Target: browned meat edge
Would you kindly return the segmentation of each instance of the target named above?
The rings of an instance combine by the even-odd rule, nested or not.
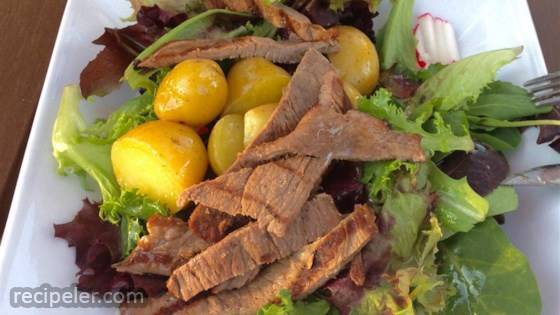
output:
[[[175,270],[168,281],[167,286],[170,293],[187,301],[199,293],[205,291],[233,278],[247,274],[264,264],[268,264],[288,256],[307,244],[324,235],[339,222],[340,216],[330,196],[324,194],[316,197],[306,204],[301,216],[290,226],[284,237],[277,237],[269,233],[264,229],[259,227],[258,223],[253,223],[230,234],[221,241],[211,246],[205,251],[194,257],[184,265]]]
[[[255,280],[241,289],[224,292],[199,299],[187,305],[175,314],[190,315],[200,314],[215,315],[254,315],[260,307],[275,300],[281,289],[289,289],[295,299],[301,299],[310,294],[339,272],[373,237],[377,232],[373,212],[367,206],[358,206],[355,211],[341,222],[330,232],[322,238],[303,248],[292,256],[276,263],[263,270]]]
[[[206,241],[213,244],[219,241],[231,232],[249,223],[250,218],[242,216],[232,216],[221,211],[199,205],[195,209],[189,218],[188,225],[189,223],[189,230]]]
[[[130,304],[122,304],[119,309],[121,315],[166,315],[175,313],[187,304],[183,301],[177,299],[171,295],[166,293],[159,297],[154,297],[145,299],[142,303]]]
[[[231,215],[238,215],[241,208],[241,202],[245,186],[253,170],[249,168],[245,168],[235,172],[230,172],[213,179],[190,187],[181,194],[178,200],[178,205],[183,208],[191,201],[198,203],[210,208],[216,209]]]
[[[241,288],[254,279],[260,272],[260,268],[257,268],[245,274],[231,279],[211,289],[212,294],[217,294],[224,291]]]
[[[322,26],[312,23],[309,18],[294,9],[280,3],[266,4],[264,0],[256,0],[255,2],[263,18],[278,28],[284,28],[289,30],[296,34],[300,38],[305,41],[330,40],[334,39],[338,34],[336,30],[334,29],[325,30]]]
[[[245,187],[241,204],[241,214],[253,217],[257,219],[259,226],[280,237],[284,235],[288,228],[299,215],[303,206],[318,185],[323,174],[330,164],[330,160],[298,156],[290,158],[278,160],[263,165],[257,166],[249,178]]]
[[[172,270],[181,265],[194,256],[208,247],[210,244],[198,237],[188,230],[187,223],[177,218],[171,217],[166,218],[158,215],[154,215],[147,221],[147,226],[148,234],[139,240],[137,246],[126,259],[114,265],[117,271],[138,274],[142,274],[146,273],[164,275],[170,275]]]
[[[171,42],[163,46],[149,57],[139,63],[139,67],[150,68],[158,68],[175,65],[185,60],[198,58],[217,60],[257,57],[262,57],[276,63],[280,63],[291,64],[300,62],[306,52],[310,49],[315,49],[323,53],[335,52],[338,48],[336,41],[315,41],[311,42],[293,41],[277,41],[262,37],[246,36],[229,39],[206,39],[184,40]]]
[[[272,160],[285,155],[296,154],[318,157],[329,157],[333,159],[356,161],[372,161],[396,159],[420,162],[426,160],[421,145],[421,136],[393,131],[387,127],[385,123],[365,113],[351,110],[344,114],[338,113],[326,107],[317,106],[306,114],[292,133],[275,141],[262,144],[247,151],[239,157],[238,163],[242,165],[250,165],[265,160]]]
[[[309,109],[316,105],[319,100],[320,91],[327,73],[336,71],[327,59],[322,54],[315,50],[310,50],[305,55],[284,92],[278,106],[263,129],[248,147],[239,155],[238,159],[230,169],[230,171],[235,171],[245,167],[252,167],[256,165],[245,165],[242,163],[244,155],[251,151],[254,146],[288,135],[292,131],[293,131],[301,119]]]

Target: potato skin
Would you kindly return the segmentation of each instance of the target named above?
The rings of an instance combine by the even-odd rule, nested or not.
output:
[[[367,95],[372,93],[379,80],[379,61],[378,54],[374,45],[368,37],[362,31],[350,26],[338,26],[334,28],[338,31],[339,52],[328,54],[329,61],[339,70],[343,80],[351,84],[363,95]]]
[[[247,147],[264,127],[277,106],[277,102],[256,107],[246,112],[244,116],[244,146]]]
[[[282,95],[283,90],[292,77],[282,68],[263,58],[258,57],[245,59],[238,62],[230,69],[227,77],[229,88],[229,93],[227,105],[224,114],[243,114],[253,108],[264,104],[275,103],[279,101]]]
[[[223,117],[216,123],[211,132],[208,143],[208,154],[211,167],[214,172],[218,175],[225,173],[230,166],[234,163],[238,153],[242,151],[244,147],[243,144],[244,120],[242,115],[236,114],[231,114]]]
[[[182,122],[190,126],[197,127],[203,126],[209,123],[217,117],[223,110],[227,101],[228,87],[224,73],[218,64],[211,60],[195,59],[184,61],[175,66],[166,76],[162,81],[156,92],[154,103],[154,111],[159,119],[171,121]]]
[[[199,136],[192,128],[178,123],[158,120],[143,124],[130,131],[117,140],[112,146],[111,156],[112,164],[116,178],[120,186],[126,189],[136,189],[141,193],[153,199],[161,202],[173,212],[179,211],[176,201],[181,192],[187,188],[202,181],[206,173],[208,162],[205,146]]]
[[[344,81],[343,86],[346,95],[350,101],[350,104],[351,102],[353,108],[356,109],[358,108],[358,102],[359,100],[362,96],[360,92],[352,85]]]

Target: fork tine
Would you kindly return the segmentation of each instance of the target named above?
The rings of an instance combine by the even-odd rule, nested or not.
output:
[[[560,96],[560,89],[555,89],[557,90],[551,90],[547,92],[543,93],[538,94],[540,95],[535,95],[532,100],[538,103],[555,98],[555,97]]]
[[[534,85],[528,86],[526,87],[529,92],[534,94],[556,88],[560,87],[560,80],[557,81],[559,82],[554,81],[550,81],[549,83],[538,85]]]
[[[536,102],[536,106],[543,106],[552,105],[556,105],[560,104],[560,96],[556,96],[558,97],[554,97],[538,102]]]
[[[560,78],[560,71],[559,71],[541,77],[530,80],[524,83],[524,86],[527,87],[540,84],[545,83],[552,80]]]

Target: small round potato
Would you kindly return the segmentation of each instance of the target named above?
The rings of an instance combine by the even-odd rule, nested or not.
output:
[[[346,95],[349,99],[354,109],[358,109],[358,102],[359,100],[362,96],[360,92],[352,85],[344,81],[343,86]]]
[[[222,70],[218,64],[212,60],[196,59],[183,61],[172,69],[162,81],[157,90],[154,102],[154,110],[159,119],[171,121],[182,122],[194,127],[204,126],[216,118],[223,110],[227,101],[228,89],[226,78]]]
[[[282,68],[263,58],[258,57],[241,60],[234,65],[230,70],[227,77],[229,88],[229,93],[227,106],[223,114],[243,114],[253,108],[264,104],[275,103],[279,101],[282,95],[283,90],[290,80],[291,76]]]
[[[277,103],[258,106],[246,112],[244,118],[245,125],[244,126],[244,146],[247,147],[259,133],[264,127],[277,106]]]
[[[243,139],[244,125],[243,116],[238,114],[231,114],[223,117],[218,121],[211,131],[208,143],[208,153],[211,167],[216,174],[220,175],[226,172],[228,168],[232,165],[237,157],[237,154],[243,150]]]
[[[328,55],[329,60],[339,71],[343,80],[354,86],[361,94],[366,95],[372,93],[378,82],[379,76],[379,58],[375,46],[365,34],[356,28],[349,26],[337,26],[338,34],[339,51]]]
[[[153,199],[161,202],[174,212],[179,210],[176,201],[181,192],[192,185],[199,183],[205,176],[208,163],[206,150],[204,144],[197,133],[192,128],[178,123],[158,120],[143,124],[130,131],[117,140],[112,146],[111,156],[112,164],[117,181],[121,187],[129,189],[136,189],[141,193]]]

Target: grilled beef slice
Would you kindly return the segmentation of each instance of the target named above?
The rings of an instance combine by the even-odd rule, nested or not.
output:
[[[221,211],[199,205],[195,209],[189,218],[188,225],[189,223],[189,230],[206,241],[212,244],[218,242],[231,232],[247,224],[251,220],[247,217],[241,216],[232,216]]]
[[[303,206],[319,183],[330,162],[329,160],[310,157],[297,156],[292,158],[282,159],[257,166],[249,178],[245,187],[241,204],[241,214],[257,219],[259,226],[278,236],[283,236],[288,228],[299,215]]]
[[[300,38],[305,41],[321,41],[334,39],[338,34],[335,29],[326,30],[321,26],[317,24],[313,24],[308,17],[292,8],[280,3],[266,3],[266,0],[256,0],[255,2],[262,17],[276,27],[286,29],[296,34]]]
[[[139,240],[137,246],[126,259],[114,265],[118,272],[126,272],[136,274],[142,274],[146,273],[164,275],[170,275],[173,270],[200,252],[207,248],[210,244],[192,233],[188,228],[187,223],[177,218],[171,217],[164,217],[157,215],[152,215],[147,223],[148,234]]]
[[[324,235],[339,222],[340,216],[330,196],[324,194],[316,197],[311,201],[307,203],[299,218],[291,225],[284,237],[277,237],[269,233],[256,223],[250,224],[228,235],[221,241],[211,246],[205,251],[190,260],[186,264],[175,270],[168,281],[167,286],[170,293],[187,301],[199,293],[212,288],[233,278],[245,275],[252,272],[261,266],[289,256],[305,245]]]
[[[191,187],[180,196],[180,203],[185,204],[189,199],[201,205],[219,210],[233,216],[238,215],[247,216],[258,220],[261,227],[270,226],[269,230],[280,236],[285,232],[285,227],[296,217],[304,203],[308,200],[311,192],[316,186],[329,163],[326,159],[296,156],[291,158],[282,159],[257,166],[254,170],[246,168],[236,172],[230,172],[214,179]]]
[[[166,293],[158,297],[154,297],[145,299],[141,303],[121,304],[119,310],[121,315],[164,315],[173,314],[179,310],[185,307],[186,303],[182,300],[178,299],[167,293]]]
[[[204,0],[203,3],[207,9],[228,9],[237,12],[244,12],[255,13],[257,10],[254,0]]]
[[[239,163],[243,165],[248,165],[274,159],[285,155],[296,154],[318,157],[324,157],[328,156],[333,159],[355,161],[371,161],[397,159],[419,162],[424,161],[425,157],[420,142],[420,136],[393,131],[382,121],[361,112],[351,110],[344,114],[338,113],[326,107],[318,106],[312,109],[306,114],[292,133],[274,141],[257,146],[241,155]]]
[[[310,49],[315,49],[323,53],[335,52],[338,48],[337,42],[333,40],[329,41],[319,41],[307,42],[295,40],[283,41],[276,41],[269,38],[250,36],[221,39],[201,39],[174,41],[167,44],[162,47],[151,56],[140,62],[139,67],[150,68],[157,68],[175,65],[185,60],[202,58],[207,59],[218,60],[257,57],[262,57],[276,63],[292,64],[300,62],[305,53]]]
[[[322,54],[315,50],[309,50],[305,55],[292,77],[283,94],[276,109],[272,114],[269,120],[262,130],[239,157],[230,170],[235,171],[245,167],[252,167],[256,165],[243,165],[241,162],[245,153],[251,151],[254,146],[275,140],[288,134],[295,129],[298,123],[308,110],[318,103],[320,91],[327,73],[337,71]]]
[[[248,283],[252,281],[260,272],[260,268],[257,268],[245,274],[231,279],[211,289],[212,294],[217,294],[223,291],[231,290],[240,288],[244,286]]]
[[[337,112],[341,112],[343,113],[352,108],[352,105],[349,100],[345,93],[343,83],[336,71],[328,71],[323,78],[322,84],[319,91],[318,100],[318,105],[324,107],[329,108]]]
[[[304,298],[337,274],[373,237],[377,232],[373,212],[367,206],[357,206],[355,211],[348,216],[326,235],[313,243],[304,247],[291,257],[281,260],[262,271],[256,279],[241,289],[228,291],[215,295],[211,295],[192,302],[174,314],[191,315],[205,314],[210,315],[253,315],[264,305],[275,301],[280,290],[287,289],[291,291],[294,299]]]
[[[239,171],[224,174],[212,180],[205,181],[199,184],[190,187],[182,193],[178,200],[178,204],[181,208],[185,206],[191,201],[193,201],[207,207],[213,208],[232,215],[238,215],[241,208],[241,201],[246,182],[254,170],[246,168]]]
[[[334,30],[325,30],[322,26],[315,24],[307,17],[301,13],[285,5],[278,3],[268,3],[271,1],[261,0],[205,0],[204,3],[207,8],[226,8],[238,12],[243,12],[258,13],[266,20],[278,28],[286,29],[294,33],[300,38],[306,41],[326,40],[330,40],[338,35]]]

